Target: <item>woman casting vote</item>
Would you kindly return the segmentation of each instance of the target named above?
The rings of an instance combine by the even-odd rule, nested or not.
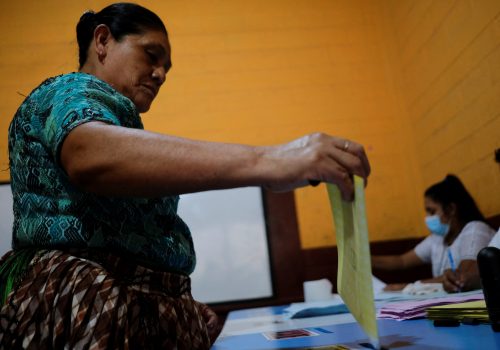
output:
[[[13,250],[4,257],[0,265],[0,289],[3,305],[0,314],[0,348],[75,349],[146,349],[208,349],[217,335],[215,313],[191,297],[189,276],[195,267],[195,253],[189,228],[176,213],[179,194],[199,191],[247,186],[262,186],[274,191],[286,191],[307,185],[312,180],[338,184],[345,199],[353,197],[352,174],[368,178],[370,167],[363,147],[352,141],[319,133],[304,136],[285,144],[264,147],[199,141],[145,131],[139,114],[148,111],[171,67],[170,45],[165,27],[160,18],[149,10],[135,4],[117,3],[96,12],[83,13],[77,26],[80,71],[47,79],[28,96],[17,111],[9,130],[10,167],[14,200]]]

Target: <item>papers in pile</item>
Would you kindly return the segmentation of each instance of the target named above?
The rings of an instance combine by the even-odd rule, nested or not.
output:
[[[426,316],[426,309],[435,306],[461,303],[471,301],[484,300],[484,294],[480,291],[472,291],[474,292],[461,293],[450,296],[427,299],[423,300],[394,302],[385,304],[379,311],[377,317],[379,318],[383,318],[399,320],[405,320],[409,319],[422,318]]]
[[[475,320],[482,322],[488,322],[489,320],[487,308],[484,300],[474,301],[461,303],[437,306],[430,307],[426,310],[427,314],[427,318],[434,320],[454,320],[463,321],[464,319]]]

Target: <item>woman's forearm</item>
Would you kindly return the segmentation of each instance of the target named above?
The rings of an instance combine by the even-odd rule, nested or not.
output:
[[[421,265],[424,263],[416,254],[413,249],[399,255],[390,255],[372,256],[372,265],[374,269],[389,270],[400,270],[409,268]]]
[[[208,189],[225,188],[233,186],[259,185],[265,175],[258,173],[256,166],[261,157],[260,150],[255,147],[195,141],[138,130],[96,123],[89,123],[80,126],[70,133],[63,145],[61,156],[61,162],[73,183],[89,191],[104,195],[121,195],[150,197],[192,192]]]
[[[373,256],[371,257],[372,267],[373,269],[386,270],[398,270],[403,268],[402,266],[401,259],[399,255],[382,255],[380,256]]]
[[[61,153],[61,163],[72,182],[88,191],[103,195],[152,197],[201,191],[206,190],[248,186],[265,186],[275,190],[287,190],[307,185],[309,179],[339,183],[345,193],[349,191],[348,175],[354,173],[364,177],[368,176],[369,170],[362,160],[335,147],[336,139],[320,134],[302,138],[286,144],[277,146],[255,146],[199,141],[110,125],[98,122],[90,122],[74,129],[64,141]]]

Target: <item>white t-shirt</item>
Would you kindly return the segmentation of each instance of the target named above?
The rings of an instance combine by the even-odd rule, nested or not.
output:
[[[498,231],[494,236],[492,240],[491,240],[488,246],[495,247],[500,249],[500,227]]]
[[[442,275],[446,269],[451,268],[450,260],[448,254],[448,249],[450,250],[456,269],[462,260],[467,260],[469,259],[476,260],[478,252],[483,248],[487,246],[495,233],[493,229],[483,222],[479,221],[472,221],[467,223],[454,241],[449,247],[444,244],[444,237],[432,234],[419,243],[414,249],[417,256],[426,263],[431,263],[433,276],[436,277]]]

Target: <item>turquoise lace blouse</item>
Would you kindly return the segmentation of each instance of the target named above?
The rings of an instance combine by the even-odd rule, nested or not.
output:
[[[60,150],[65,137],[76,127],[89,121],[98,121],[130,128],[143,129],[142,121],[132,102],[104,82],[91,75],[80,73],[71,73],[47,79],[28,96],[19,108],[10,125],[9,132],[9,150],[11,181],[14,203],[13,248],[33,247],[61,249],[68,248],[101,248],[134,257],[138,262],[154,268],[187,274],[193,271],[195,264],[195,254],[191,235],[188,227],[177,214],[178,196],[149,199],[143,198],[121,198],[100,196],[83,191],[71,184],[60,163]]]

